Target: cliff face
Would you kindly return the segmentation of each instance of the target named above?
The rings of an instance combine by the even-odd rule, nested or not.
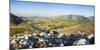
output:
[[[21,18],[11,13],[10,14],[10,24],[13,25],[17,25],[23,22],[24,20]]]

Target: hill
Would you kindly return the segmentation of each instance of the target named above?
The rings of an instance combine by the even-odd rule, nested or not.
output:
[[[13,23],[16,25],[13,25],[10,27],[11,31],[9,32],[14,33],[22,33],[26,31],[31,32],[40,32],[45,31],[56,30],[58,32],[66,34],[68,33],[69,34],[79,31],[85,32],[87,34],[94,33],[94,21],[93,23],[94,17],[93,19],[94,16],[87,17],[80,15],[66,15],[60,16],[56,17],[58,16],[52,18],[48,17],[50,18],[45,17],[47,18],[43,17],[38,17],[40,16],[36,17],[37,16],[33,17],[28,17],[30,18],[26,17],[28,18],[23,17],[19,17],[14,15],[10,16],[13,17],[11,22],[11,24]],[[15,19],[17,18],[18,20]],[[14,19],[14,22],[12,22],[13,21]],[[18,23],[15,22],[17,21]],[[29,20],[26,20],[27,19]]]
[[[24,20],[21,18],[11,13],[10,14],[10,24],[13,25],[17,25],[23,22]]]

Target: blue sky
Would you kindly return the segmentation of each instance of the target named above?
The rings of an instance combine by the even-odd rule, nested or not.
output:
[[[94,16],[94,6],[84,5],[79,5],[65,4],[58,4],[50,3],[46,3],[32,2],[25,2],[19,1],[11,0],[10,5],[11,5],[10,8],[10,12],[18,16],[28,17],[37,16],[52,16],[65,15],[74,14],[79,15],[83,15],[87,17],[88,16]]]

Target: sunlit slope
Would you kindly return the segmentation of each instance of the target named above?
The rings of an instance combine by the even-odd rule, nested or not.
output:
[[[37,19],[33,18],[31,20],[25,21],[18,25],[12,26],[10,26],[10,30],[11,28],[10,32],[13,33],[23,33],[24,31],[33,32],[43,32],[40,30],[49,30],[47,31],[51,30],[55,30],[61,33],[68,34],[69,34],[79,31],[85,32],[87,34],[94,33],[94,21],[93,20],[89,20],[85,19],[87,20],[83,19],[81,20],[77,19],[73,20],[75,19],[60,18],[53,18],[49,19],[45,18],[47,19],[43,18],[41,19],[35,18]],[[34,26],[33,28],[30,24],[31,24]],[[30,22],[31,23],[29,24],[26,22]]]

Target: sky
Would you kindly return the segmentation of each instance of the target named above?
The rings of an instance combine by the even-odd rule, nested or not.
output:
[[[30,2],[20,1],[14,0],[10,0],[10,12],[18,16],[26,17],[39,16],[53,16],[66,15],[74,14],[75,15],[83,15],[87,17],[90,16],[94,16],[94,6],[90,5],[81,5],[67,4],[63,4],[53,3],[49,3],[35,2]]]

